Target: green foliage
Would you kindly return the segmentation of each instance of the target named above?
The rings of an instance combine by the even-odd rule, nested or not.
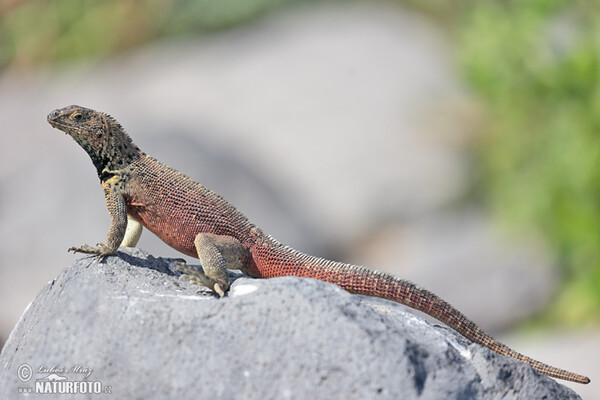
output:
[[[262,13],[283,0],[76,0],[56,0],[50,1],[16,0],[14,8],[3,11],[0,4],[0,68],[11,65],[16,69],[59,60],[87,57],[98,58],[167,35],[215,30],[239,23]]]
[[[506,2],[484,1],[475,2],[461,21],[459,44],[464,71],[475,89],[487,101],[489,116],[489,133],[479,144],[478,153],[483,176],[479,183],[489,202],[502,218],[516,226],[537,226],[542,230],[561,258],[561,268],[567,283],[550,315],[550,319],[576,323],[600,317],[600,141],[599,28],[595,21],[600,13],[588,3],[574,3],[570,1],[529,1],[525,2],[511,1]]]

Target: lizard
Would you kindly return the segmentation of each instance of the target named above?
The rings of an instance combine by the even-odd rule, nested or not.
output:
[[[585,384],[591,382],[588,377],[543,363],[520,353],[492,337],[450,304],[433,293],[411,282],[394,275],[365,267],[332,261],[303,253],[281,243],[265,233],[236,208],[219,195],[201,184],[143,152],[134,142],[118,121],[108,114],[79,106],[73,105],[52,111],[47,117],[49,124],[71,136],[89,155],[100,180],[111,221],[105,243],[99,243],[94,247],[85,244],[79,247],[71,247],[69,251],[95,255],[100,259],[115,254],[120,246],[134,247],[144,226],[167,244],[183,254],[199,259],[200,267],[180,263],[176,268],[182,273],[181,278],[210,288],[222,298],[229,289],[228,269],[236,269],[254,278],[293,276],[317,279],[335,284],[350,292],[392,300],[421,311],[439,320],[465,337],[498,353],[528,364],[536,370],[552,377]]]

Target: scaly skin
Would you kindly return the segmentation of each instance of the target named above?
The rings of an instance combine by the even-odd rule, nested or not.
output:
[[[281,244],[254,225],[239,211],[218,195],[190,178],[147,155],[138,148],[118,122],[106,114],[78,106],[68,106],[48,114],[48,123],[71,136],[90,156],[101,181],[111,219],[111,224],[105,244],[100,242],[96,247],[85,245],[70,250],[104,257],[115,253],[120,245],[136,245],[142,224],[172,247],[185,254],[199,258],[203,271],[195,267],[183,265],[178,267],[191,282],[207,286],[223,296],[230,286],[225,268],[234,268],[256,278],[267,278],[288,275],[313,278],[333,283],[351,292],[390,299],[424,312],[448,325],[469,339],[499,353],[527,363],[540,372],[553,377],[580,383],[589,383],[589,378],[542,363],[517,352],[487,334],[454,307],[434,294],[414,284],[392,275],[363,267],[335,262],[304,254]]]

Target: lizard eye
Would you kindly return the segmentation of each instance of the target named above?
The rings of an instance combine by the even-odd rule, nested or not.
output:
[[[80,113],[75,113],[74,115],[73,113],[72,119],[73,119],[78,122],[79,122],[83,119],[83,115]]]

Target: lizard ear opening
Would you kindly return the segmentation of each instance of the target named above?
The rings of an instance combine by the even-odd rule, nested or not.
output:
[[[78,122],[81,122],[83,118],[83,114],[79,112],[77,112],[73,114],[72,113],[71,118],[74,120]]]

